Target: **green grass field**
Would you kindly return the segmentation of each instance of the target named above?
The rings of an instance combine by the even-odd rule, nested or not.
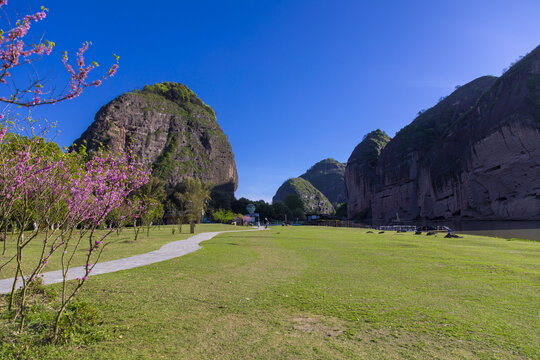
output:
[[[309,227],[276,227],[269,231],[224,234],[202,243],[203,249],[183,257],[131,270],[92,277],[80,297],[99,308],[105,321],[101,328],[110,335],[109,340],[85,346],[35,348],[36,358],[45,359],[450,359],[540,359],[540,243],[469,236],[459,239],[408,235],[400,233],[367,234],[365,230]]]
[[[117,237],[116,231],[107,237],[104,243],[108,243],[100,259],[100,262],[113,260],[144,253],[159,249],[163,245],[172,241],[186,239],[194,234],[189,234],[189,225],[183,225],[182,229],[182,233],[178,233],[178,225],[172,226],[173,225],[154,226],[149,233],[150,237],[147,237],[146,228],[141,229],[137,240],[134,242],[135,234],[133,228],[124,228]],[[26,275],[33,269],[41,256],[42,246],[39,237],[29,243],[24,249],[25,266],[23,269]],[[247,230],[252,228],[247,227],[218,224],[197,224],[195,233],[220,231],[241,230]],[[1,255],[1,248],[4,244],[0,243],[0,265],[11,258],[16,251],[12,236],[10,236],[7,243],[5,255]],[[57,270],[61,268],[61,252],[59,249],[50,259],[44,270],[46,271]],[[73,266],[84,265],[86,257],[86,243],[84,243],[77,251],[73,261]],[[12,261],[0,270],[0,279],[13,277],[16,267],[16,262]],[[106,231],[98,231],[96,236],[101,236]],[[175,230],[175,235],[171,234],[173,226]],[[29,234],[25,234],[27,239]]]

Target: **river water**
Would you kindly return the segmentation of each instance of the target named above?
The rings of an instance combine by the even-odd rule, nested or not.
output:
[[[451,227],[457,233],[476,235],[493,236],[503,238],[516,238],[540,241],[540,221],[460,221],[458,222],[450,222],[447,226]]]
[[[488,236],[503,238],[507,239],[514,238],[540,241],[540,221],[454,221],[450,220],[446,221],[423,221],[421,220],[417,222],[413,221],[403,223],[409,225],[448,226],[458,234],[464,234]],[[389,224],[377,223],[372,225],[378,226]]]

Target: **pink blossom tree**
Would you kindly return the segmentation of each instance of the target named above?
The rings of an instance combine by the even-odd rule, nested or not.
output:
[[[76,64],[75,68],[69,62],[68,52],[64,52],[62,62],[70,77],[68,83],[57,90],[56,84],[50,84],[43,78],[39,77],[32,64],[46,56],[50,55],[55,45],[54,41],[42,40],[35,44],[25,40],[33,24],[46,18],[48,9],[42,7],[41,11],[28,15],[15,21],[15,25],[6,32],[0,29],[0,82],[3,86],[3,91],[10,95],[0,95],[0,102],[29,108],[41,105],[52,104],[71,99],[80,95],[85,88],[92,86],[99,86],[105,79],[114,75],[118,68],[118,56],[114,55],[116,63],[111,66],[105,74],[93,80],[88,79],[90,72],[99,66],[96,62],[86,63],[84,56],[90,45],[89,41],[83,43],[76,54]],[[15,79],[11,72],[26,66],[30,70],[26,72],[31,76]],[[7,4],[7,0],[0,0],[0,9]]]
[[[62,289],[61,306],[57,314],[54,332],[54,337],[58,336],[58,324],[64,310],[83,285],[99,260],[104,249],[110,243],[105,241],[114,230],[111,226],[108,231],[98,236],[96,230],[102,225],[109,214],[114,210],[126,204],[126,200],[129,194],[149,181],[150,172],[146,171],[131,151],[120,150],[116,153],[100,151],[76,173],[70,179],[69,196],[67,200],[67,208],[71,214],[70,228],[82,227],[81,231],[75,236],[73,231],[63,239],[62,265],[63,283]],[[84,269],[84,275],[78,279],[68,292],[67,285],[67,280],[72,261],[83,240],[86,253]]]
[[[84,284],[98,261],[106,245],[105,241],[110,232],[100,233],[96,232],[110,212],[123,205],[130,192],[138,188],[148,181],[149,175],[129,150],[116,153],[100,151],[85,163],[79,154],[49,151],[47,143],[34,133],[34,122],[29,115],[29,138],[16,135],[25,125],[15,124],[22,119],[11,116],[10,107],[15,106],[30,110],[34,107],[53,104],[72,99],[80,95],[85,88],[98,86],[106,79],[114,75],[118,68],[118,56],[114,55],[116,62],[102,75],[91,80],[88,75],[99,66],[96,62],[86,63],[85,54],[91,44],[85,41],[75,55],[76,65],[70,65],[67,52],[63,53],[62,62],[70,77],[64,87],[59,87],[38,76],[33,64],[51,53],[55,44],[47,39],[34,44],[25,39],[34,23],[45,19],[48,10],[42,7],[41,11],[26,16],[12,23],[8,21],[9,30],[0,32],[0,100],[5,106],[0,112],[0,227],[3,231],[4,255],[7,238],[8,221],[16,223],[15,254],[1,262],[0,270],[12,261],[16,262],[13,285],[8,309],[17,308],[14,319],[19,321],[19,330],[23,330],[26,306],[26,296],[29,285],[38,279],[52,255],[61,250],[62,273],[64,277],[60,307],[57,314],[53,338],[58,336],[58,324],[66,307]],[[84,275],[68,287],[67,278],[76,251],[84,247],[86,251]],[[25,249],[29,243],[39,238],[41,242],[41,257],[31,271],[26,273],[23,266]],[[15,76],[13,72],[27,67],[29,76],[21,77]],[[14,293],[21,281],[21,294],[15,303]],[[7,5],[7,0],[0,0],[0,9]],[[34,232],[26,231],[33,222]]]

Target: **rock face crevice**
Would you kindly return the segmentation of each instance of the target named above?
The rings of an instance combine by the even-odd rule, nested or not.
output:
[[[102,145],[115,149],[124,148],[132,143],[134,153],[153,169],[153,174],[165,180],[171,185],[175,185],[187,177],[195,177],[204,182],[216,185],[216,189],[233,194],[238,185],[238,178],[234,156],[229,142],[218,123],[213,110],[199,99],[192,91],[182,84],[166,82],[145,87],[141,90],[123,94],[101,108],[96,115],[94,121],[74,144],[74,148],[84,144],[89,152],[97,150]]]
[[[481,77],[459,88],[432,108],[419,115],[412,123],[397,133],[381,152],[373,168],[365,167],[366,158],[361,156],[351,156],[347,165],[346,178],[349,212],[349,216],[353,217],[368,209],[374,221],[387,221],[393,218],[408,219],[431,219],[540,220],[540,46],[499,77]]]

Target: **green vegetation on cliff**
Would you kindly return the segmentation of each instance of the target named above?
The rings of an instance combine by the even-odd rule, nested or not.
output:
[[[377,220],[387,221],[399,214],[401,220],[418,219],[535,220],[540,217],[540,199],[537,192],[540,169],[538,157],[533,155],[540,151],[540,75],[540,45],[526,56],[517,62],[500,77],[484,76],[456,88],[454,92],[429,109],[421,112],[412,123],[404,127],[380,152],[370,148],[368,144],[360,144],[349,159],[346,174],[349,218],[364,214]]]
[[[337,206],[345,201],[345,185],[344,180],[346,164],[341,163],[336,160],[331,158],[327,158],[315,164],[305,173],[300,176],[302,178],[310,182],[313,186],[324,194],[335,208]]]
[[[215,119],[215,114],[212,108],[204,103],[195,93],[186,86],[180,83],[168,82],[165,82],[152,85],[145,85],[143,89],[139,92],[148,99],[156,99],[152,97],[153,94],[166,99],[176,104],[188,112],[192,111],[194,107],[201,107]]]
[[[172,125],[176,128],[194,127],[201,132],[199,139],[201,147],[208,147],[211,139],[220,146],[228,146],[228,141],[221,129],[214,129],[217,125],[214,111],[199,98],[196,94],[183,84],[170,82],[164,82],[151,85],[146,85],[139,93],[149,105],[143,109],[148,113],[155,111],[176,115]],[[179,176],[189,175],[193,176],[210,171],[210,161],[203,155],[204,151],[200,151],[199,146],[195,146],[192,132],[188,131],[183,134],[188,143],[181,146],[176,133],[168,133],[167,142],[163,150],[153,165],[154,173],[162,179],[169,179],[175,171]],[[147,137],[146,143],[150,142]]]
[[[362,164],[364,168],[373,170],[376,167],[378,159],[382,151],[391,139],[384,131],[378,129],[365,135],[361,143],[355,148],[348,161],[348,164],[357,163]]]
[[[416,119],[397,133],[395,137],[394,150],[406,154],[413,151],[429,151],[456,121],[462,116],[473,109],[479,99],[496,81],[498,77],[490,76],[483,76],[459,87],[452,93],[430,109],[420,112]]]
[[[371,216],[371,195],[369,195],[373,189],[374,181],[376,177],[376,169],[379,158],[383,150],[392,139],[383,131],[378,129],[365,135],[363,139],[356,147],[349,158],[347,163],[345,180],[347,191],[347,212],[349,218],[363,219]]]
[[[175,159],[174,157],[178,149],[178,138],[177,134],[168,134],[167,142],[162,152],[156,161],[153,166],[153,175],[166,181],[171,175],[173,171],[175,164]]]
[[[86,141],[89,150],[97,148],[103,144],[115,149],[124,147],[131,142],[135,154],[146,162],[156,176],[166,181],[172,186],[179,184],[187,177],[198,178],[205,183],[213,183],[222,191],[233,194],[238,182],[235,161],[229,141],[217,122],[214,111],[186,86],[180,83],[164,82],[156,84],[144,86],[142,90],[137,90],[121,95],[102,107],[96,115],[95,120],[76,142],[73,147],[78,147]]]
[[[297,194],[303,203],[305,211],[326,214],[333,212],[334,208],[328,199],[308,181],[302,178],[291,178],[284,182],[277,191],[275,196],[273,198],[273,203],[280,202],[284,202],[287,195],[292,194]]]

